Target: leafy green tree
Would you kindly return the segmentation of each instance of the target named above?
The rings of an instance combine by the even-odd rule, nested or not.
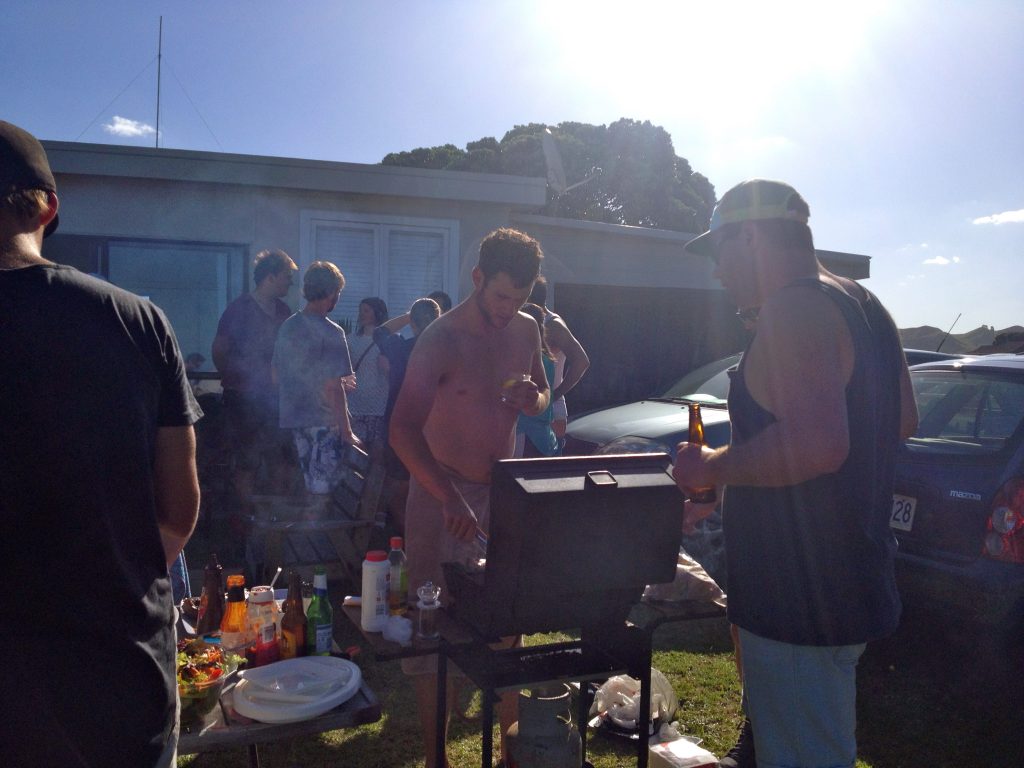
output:
[[[686,159],[676,155],[669,132],[649,122],[623,118],[607,126],[565,121],[551,128],[569,189],[561,193],[549,185],[545,213],[552,216],[668,229],[696,233],[707,229],[715,199],[715,189],[706,177],[694,171]],[[541,177],[548,176],[542,138],[548,126],[533,123],[514,127],[499,140],[488,136],[467,144],[464,150],[451,144],[388,154],[381,163],[389,165]]]

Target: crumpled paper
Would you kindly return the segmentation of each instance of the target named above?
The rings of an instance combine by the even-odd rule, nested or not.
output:
[[[383,639],[398,643],[403,646],[407,646],[411,645],[413,630],[413,622],[408,618],[400,616],[389,616],[382,632]]]
[[[645,587],[642,599],[648,600],[672,602],[679,601],[690,601],[711,602],[725,608],[727,599],[725,593],[703,567],[684,550],[680,549],[677,561],[675,576],[672,582],[661,584],[652,584]]]

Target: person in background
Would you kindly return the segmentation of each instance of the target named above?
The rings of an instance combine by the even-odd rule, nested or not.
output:
[[[374,330],[388,320],[388,309],[386,303],[378,297],[371,297],[362,300],[359,306],[356,333],[347,338],[358,386],[347,394],[353,429],[366,444],[372,457],[377,459],[382,458],[386,444],[385,409],[388,398],[388,361],[374,342]]]
[[[559,442],[552,428],[553,406],[549,403],[548,408],[537,416],[521,415],[517,419],[515,457],[530,457],[553,456],[559,453]],[[549,382],[553,381],[555,369],[555,359],[546,342],[545,312],[541,306],[527,302],[520,311],[531,316],[537,322],[541,337],[542,358],[545,374]]]
[[[555,377],[551,380],[553,408],[552,428],[560,444],[563,444],[567,425],[567,408],[564,396],[577,385],[589,368],[590,360],[585,350],[559,315],[547,309],[547,280],[541,275],[535,284],[529,302],[540,306],[544,310],[545,316],[544,323],[548,345],[555,357],[556,362]]]
[[[25,130],[0,120],[0,343],[8,375],[0,376],[0,518],[5,526],[0,542],[0,578],[14,590],[0,618],[0,652],[7,661],[0,670],[0,754],[4,766],[174,766],[177,741],[175,614],[168,571],[194,530],[199,504],[193,424],[203,415],[192,394],[175,335],[163,312],[149,301],[43,257],[43,241],[59,225],[57,188],[43,146]]]
[[[468,298],[428,326],[417,339],[391,419],[389,436],[392,447],[411,474],[405,524],[410,589],[415,589],[428,580],[441,587],[441,602],[451,602],[440,562],[480,556],[476,536],[488,531],[491,469],[496,460],[512,457],[516,417],[541,413],[548,407],[549,394],[541,358],[540,337],[535,321],[518,311],[529,296],[543,257],[539,243],[524,233],[504,227],[484,237],[472,275],[474,290]],[[403,670],[412,677],[426,748],[426,768],[441,768],[436,761],[435,726],[439,717],[447,721],[447,712],[437,713],[435,696],[437,667],[435,655],[402,660]],[[503,694],[499,708],[503,756],[505,751],[504,737],[516,716],[516,693]],[[504,638],[505,647],[520,641],[516,638]]]
[[[291,430],[307,491],[318,495],[329,494],[336,485],[343,469],[342,454],[345,443],[365,447],[352,429],[347,403],[347,391],[356,387],[344,330],[327,316],[336,306],[345,282],[341,271],[331,262],[315,261],[307,270],[303,279],[304,308],[287,319],[281,326],[273,352],[272,374],[280,393],[280,427]]]
[[[408,312],[389,320],[374,330],[373,338],[379,349],[388,362],[389,379],[387,399],[385,409],[385,430],[387,428],[404,379],[409,359],[417,339],[427,326],[442,314],[440,307],[432,298],[422,298],[415,301]],[[412,335],[409,339],[398,333],[406,327],[410,327]]]
[[[298,267],[285,251],[275,249],[259,251],[253,262],[254,290],[243,295],[229,304],[220,319],[212,347],[213,363],[222,376],[223,417],[228,441],[232,447],[233,483],[244,516],[251,514],[257,472],[262,466],[267,473],[270,493],[283,494],[289,490],[294,458],[290,435],[278,428],[278,391],[271,378],[270,366],[278,329],[293,312],[282,299],[287,295]]]
[[[450,296],[445,292],[441,290],[437,290],[428,294],[426,298],[434,300],[438,305],[442,314],[450,311],[453,305]]]
[[[714,209],[709,232],[687,243],[686,250],[711,257],[715,272],[741,311],[758,310],[755,332],[730,386],[731,444],[718,450],[680,443],[673,473],[681,490],[724,486],[723,515],[728,575],[729,619],[738,629],[745,712],[750,723],[736,748],[720,762],[724,765],[853,766],[856,759],[856,665],[868,642],[893,632],[901,611],[894,575],[895,540],[889,527],[895,458],[901,439],[914,432],[917,420],[906,363],[891,318],[869,292],[829,273],[817,262],[807,204],[792,186],[757,178],[730,189]],[[685,503],[684,527],[709,515],[715,506]],[[743,749],[743,736],[753,734],[753,749]]]
[[[389,379],[384,421],[385,435],[388,429],[392,412],[404,379],[409,358],[420,333],[442,314],[438,304],[431,298],[421,298],[414,302],[409,312],[388,321],[374,331],[374,339],[388,363]],[[385,504],[386,514],[391,520],[396,530],[404,532],[405,511],[408,493],[408,471],[396,455],[388,440],[384,449],[389,487]],[[406,337],[402,331],[411,331],[411,336]]]

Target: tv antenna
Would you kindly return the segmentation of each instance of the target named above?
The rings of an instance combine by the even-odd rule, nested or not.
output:
[[[541,138],[543,152],[547,169],[547,176],[548,184],[558,197],[594,179],[603,172],[601,168],[595,167],[590,174],[581,181],[568,185],[560,153],[550,128],[545,128]]]
[[[162,14],[159,18],[158,46],[157,63],[157,90],[156,113],[155,140],[155,147],[159,149],[160,125],[160,109],[161,87],[161,73],[162,51]]]

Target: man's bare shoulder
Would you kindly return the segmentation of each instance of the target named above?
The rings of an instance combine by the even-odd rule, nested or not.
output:
[[[809,284],[787,286],[769,297],[764,303],[759,314],[757,323],[758,333],[766,332],[793,333],[799,331],[812,334],[823,326],[828,327],[842,322],[841,313],[835,303],[817,286]]]
[[[510,329],[517,334],[522,334],[529,336],[536,334],[539,339],[539,329],[536,320],[525,312],[519,311],[510,324]]]
[[[776,293],[765,302],[758,317],[754,345],[759,353],[755,357],[764,363],[781,369],[795,378],[805,377],[813,370],[825,367],[846,373],[850,366],[852,342],[841,311],[833,299],[814,285],[791,286]]]

